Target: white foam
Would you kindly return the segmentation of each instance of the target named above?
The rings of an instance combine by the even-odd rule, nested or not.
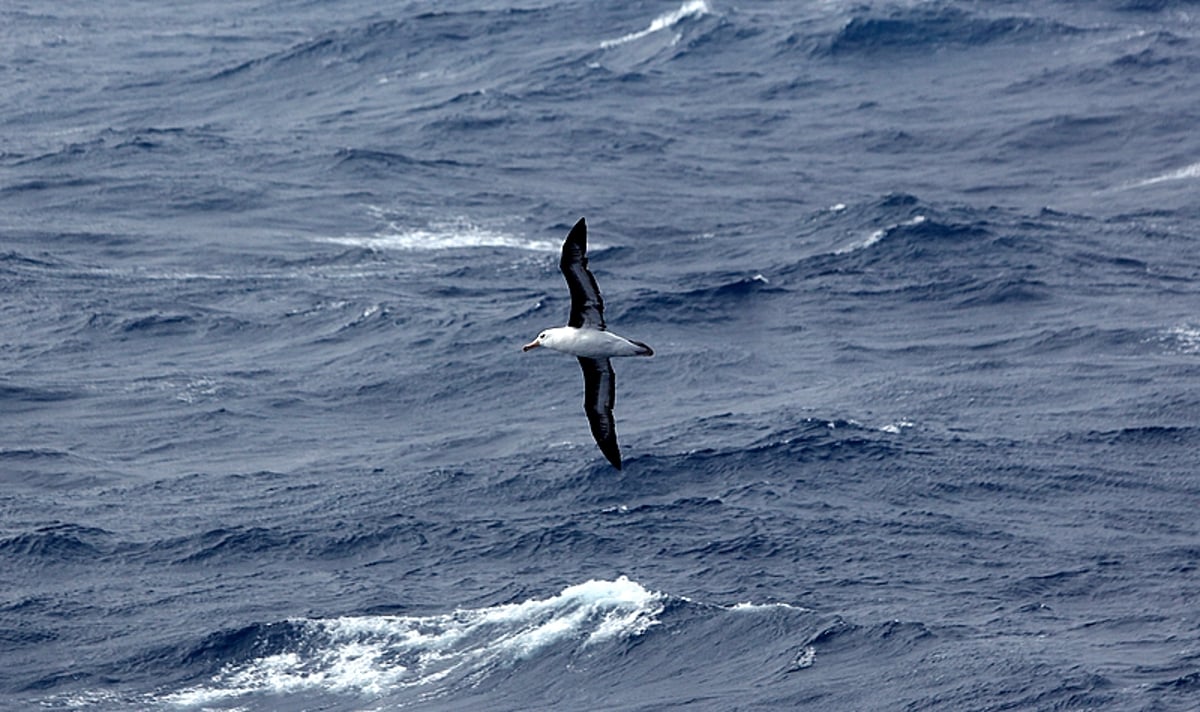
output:
[[[553,241],[535,240],[490,229],[461,220],[432,223],[428,228],[410,228],[391,223],[383,230],[373,235],[318,238],[324,242],[376,250],[429,251],[496,247],[544,252],[555,252],[560,248]]]
[[[883,432],[891,434],[900,434],[904,429],[911,428],[915,426],[913,422],[906,420],[901,420],[901,421],[883,426],[879,429]]]
[[[479,609],[461,609],[447,614],[421,617],[373,616],[293,620],[303,630],[297,648],[225,667],[206,684],[171,694],[165,701],[183,707],[202,706],[256,694],[283,694],[311,690],[320,690],[376,696],[402,688],[416,688],[428,696],[444,692],[437,686],[449,679],[472,685],[496,668],[515,665],[558,644],[585,647],[613,639],[636,637],[657,623],[666,598],[623,576],[613,581],[594,580],[566,588],[554,597]]]
[[[1134,188],[1144,187],[1166,182],[1200,178],[1200,163],[1196,163],[1186,167],[1144,180],[1134,182],[1128,186]]]
[[[865,240],[847,245],[834,251],[834,254],[840,255],[867,248],[877,243],[885,237],[890,231],[899,227],[910,227],[919,225],[925,222],[927,218],[921,215],[917,215],[910,219],[884,229],[877,230],[871,233]]]
[[[662,15],[654,19],[646,29],[612,40],[604,40],[600,45],[602,49],[606,49],[635,41],[656,32],[673,27],[686,18],[702,16],[711,12],[706,0],[687,0],[676,10]]]
[[[799,652],[793,662],[793,669],[805,669],[811,667],[815,661],[816,653],[815,647],[810,645]]]
[[[1187,324],[1181,324],[1168,329],[1164,340],[1171,344],[1177,352],[1188,354],[1200,354],[1200,327]]]
[[[759,612],[773,610],[779,610],[803,612],[809,611],[809,609],[782,602],[777,602],[762,604],[757,604],[749,602],[740,602],[726,608],[726,610],[737,612]]]

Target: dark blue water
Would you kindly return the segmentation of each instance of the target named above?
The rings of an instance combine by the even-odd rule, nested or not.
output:
[[[477,0],[454,3],[274,0],[166,4],[14,1],[0,7],[0,688],[0,708],[43,710],[1200,710],[1200,7],[1184,0],[821,2]],[[617,415],[626,469],[611,469],[590,438],[574,359],[519,349],[543,328],[564,323],[569,301],[556,250],[580,215],[591,227],[591,258],[613,330],[653,345],[656,357],[618,361]]]

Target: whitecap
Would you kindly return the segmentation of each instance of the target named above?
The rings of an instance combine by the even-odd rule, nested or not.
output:
[[[816,651],[814,646],[809,645],[798,652],[792,664],[791,670],[799,670],[811,667],[814,663],[816,656]]]
[[[291,649],[226,666],[207,683],[170,694],[165,701],[181,707],[210,705],[251,695],[325,691],[376,696],[408,687],[430,697],[450,691],[437,687],[448,680],[471,686],[495,669],[509,667],[560,644],[582,649],[610,640],[639,636],[657,623],[667,597],[648,590],[624,576],[612,581],[594,580],[568,587],[553,597],[477,609],[459,609],[447,614],[427,616],[356,616],[331,619],[292,619],[302,634]]]
[[[601,48],[606,49],[635,41],[656,32],[673,27],[685,19],[692,17],[699,17],[711,12],[706,0],[686,0],[678,9],[655,18],[646,29],[626,35],[616,39],[601,42]]]
[[[906,420],[900,420],[900,421],[882,426],[880,429],[883,432],[891,434],[900,434],[905,429],[916,427],[912,421]]]
[[[1133,188],[1137,188],[1149,186],[1161,183],[1168,182],[1200,178],[1200,163],[1195,163],[1188,166],[1153,177],[1132,183],[1128,187]]]
[[[1166,330],[1163,340],[1171,346],[1175,352],[1186,354],[1200,354],[1200,327],[1188,324],[1181,324]]]
[[[925,222],[927,218],[921,215],[917,215],[910,219],[883,229],[876,230],[869,235],[864,240],[858,241],[834,250],[834,254],[841,255],[870,247],[882,240],[888,233],[900,227],[911,227],[919,225]]]
[[[391,222],[386,228],[372,235],[358,236],[325,237],[317,239],[323,242],[375,250],[430,251],[481,248],[504,248],[543,252],[556,252],[560,247],[552,241],[530,239],[473,224],[462,219],[431,224],[425,228],[403,227]]]
[[[740,602],[727,607],[726,610],[734,612],[759,612],[777,610],[803,612],[810,612],[806,608],[782,602],[775,602],[763,604],[758,604],[750,602]]]

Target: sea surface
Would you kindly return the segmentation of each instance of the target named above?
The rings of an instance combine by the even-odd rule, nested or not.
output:
[[[794,0],[357,0],[3,1],[0,24],[0,709],[134,712],[354,710],[1200,710],[1200,4],[1183,0]],[[618,359],[616,412],[625,469],[611,468],[590,438],[575,359],[520,347],[545,327],[564,324],[570,300],[557,263],[563,237],[580,216],[589,220],[591,266],[605,295],[609,328],[654,347],[654,358]]]

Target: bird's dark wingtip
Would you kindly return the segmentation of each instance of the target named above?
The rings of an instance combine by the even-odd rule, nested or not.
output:
[[[586,219],[582,216],[574,225],[569,233],[568,238],[569,240],[573,238],[582,237],[586,238]]]
[[[597,443],[600,447],[602,453],[606,459],[615,469],[622,470],[622,459],[621,454],[614,437],[612,441],[603,441],[597,440]]]

